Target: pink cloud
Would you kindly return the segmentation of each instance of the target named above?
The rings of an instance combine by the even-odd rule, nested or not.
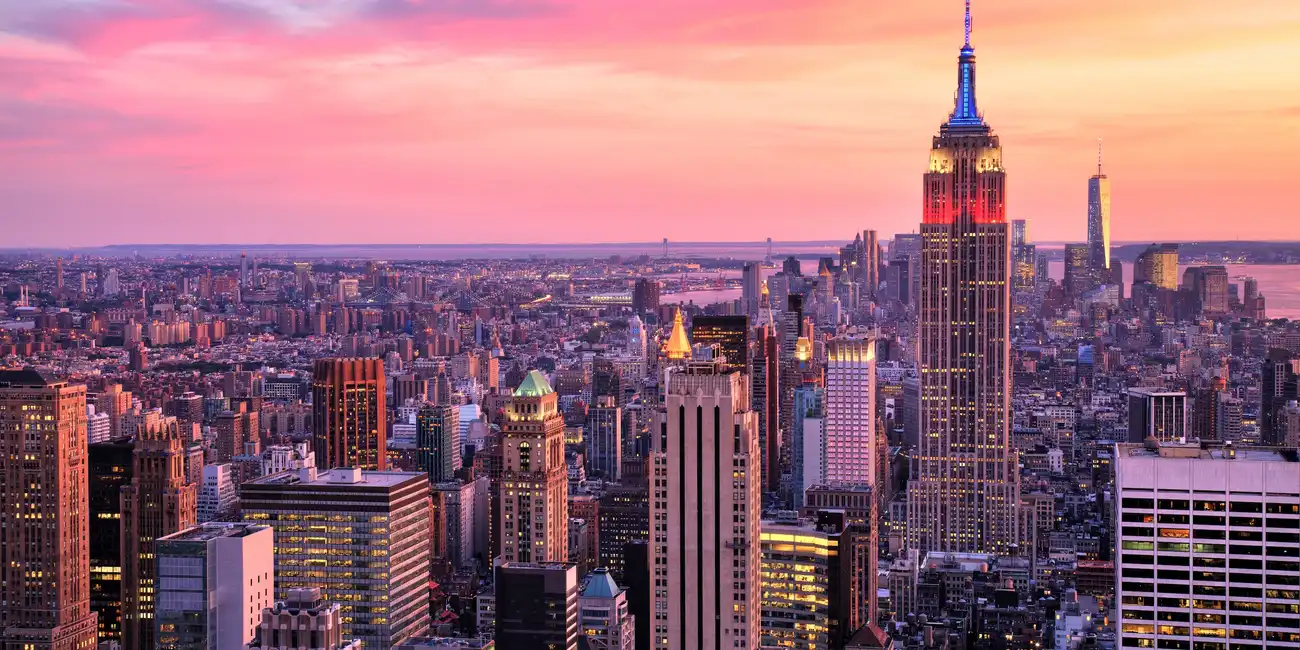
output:
[[[0,8],[0,151],[0,205],[31,222],[27,244],[76,244],[137,241],[494,241],[638,239],[833,238],[870,225],[888,233],[912,231],[928,140],[951,106],[960,23],[959,2],[863,3],[857,0],[498,0],[386,0],[365,5],[332,0],[64,0],[82,9],[18,14]],[[1092,171],[1094,138],[1104,136],[1115,195],[1117,239],[1152,239],[1187,230],[1187,237],[1278,236],[1295,217],[1279,213],[1290,178],[1276,163],[1300,144],[1300,118],[1290,88],[1279,84],[1300,52],[1300,7],[1291,0],[1264,0],[1230,10],[1211,0],[1099,1],[1086,12],[1035,0],[987,0],[976,7],[981,109],[1002,136],[1010,169],[1011,216],[1031,218],[1041,239],[1082,238],[1084,181]],[[1221,217],[1238,213],[1260,215],[1244,223]]]

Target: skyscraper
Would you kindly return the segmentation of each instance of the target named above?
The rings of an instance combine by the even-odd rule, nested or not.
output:
[[[654,606],[653,636],[662,650],[711,650],[759,647],[760,614],[760,520],[761,498],[756,415],[751,411],[746,376],[715,363],[698,362],[667,370],[664,403],[659,411],[653,437],[653,476],[664,486],[655,490],[651,500]]]
[[[871,338],[842,338],[831,339],[828,345],[827,356],[824,415],[824,480],[833,484],[856,484],[877,486],[874,471],[877,461],[875,406],[876,383],[875,340]],[[796,419],[805,414],[796,413]]]
[[[744,315],[753,316],[757,314],[762,282],[762,266],[756,262],[745,262],[742,271],[742,309]]]
[[[690,334],[693,345],[717,345],[722,355],[726,356],[727,366],[746,371],[748,364],[748,340],[749,316],[706,316],[700,315],[692,319]]]
[[[881,265],[879,240],[877,230],[863,230],[862,248],[862,268],[861,273],[864,298],[874,298],[880,282],[879,274]]]
[[[1179,261],[1178,244],[1152,244],[1139,254],[1134,264],[1133,275],[1133,284],[1150,283],[1160,288],[1173,291],[1178,289],[1179,283],[1178,267]]]
[[[314,441],[318,468],[353,467],[381,471],[387,468],[386,453],[387,432],[386,417],[386,383],[383,360],[376,358],[329,358],[315,360],[312,380]]]
[[[1111,267],[1110,251],[1111,235],[1111,189],[1109,180],[1102,170],[1101,149],[1099,140],[1097,173],[1088,180],[1088,222],[1087,227],[1090,267],[1099,274]]]
[[[1091,290],[1096,285],[1096,276],[1091,261],[1091,252],[1088,244],[1079,244],[1066,244],[1064,252],[1065,257],[1063,287],[1072,297],[1077,298]]]
[[[774,491],[779,488],[780,473],[781,430],[779,426],[779,413],[782,375],[777,334],[771,324],[764,324],[757,330],[751,379],[751,408],[756,413],[761,453],[762,482],[765,490]]]
[[[185,451],[176,418],[170,416],[141,430],[135,442],[133,479],[121,492],[123,648],[154,648],[154,597],[157,592],[155,546],[157,539],[195,525],[197,521],[197,484],[188,480],[185,471]]]
[[[623,447],[622,410],[610,396],[603,396],[596,399],[596,404],[589,408],[586,420],[586,428],[584,435],[588,446],[587,455],[587,469],[592,475],[616,482],[620,479]]]
[[[277,548],[275,558],[275,600],[286,600],[294,588],[320,587],[326,600],[343,604],[344,636],[360,638],[365,648],[389,648],[428,631],[430,625],[429,596],[431,573],[431,515],[430,486],[426,474],[415,472],[365,472],[356,468],[336,469],[319,474],[311,466],[295,472],[282,472],[241,484],[242,513],[245,521],[272,526]]]
[[[928,171],[924,177],[925,206],[921,230],[923,241],[920,268],[918,357],[920,369],[920,445],[912,460],[908,496],[908,547],[922,552],[1004,552],[1018,539],[1016,508],[1019,501],[1018,463],[1009,441],[1010,375],[1010,336],[1009,234],[1005,216],[1005,177],[999,139],[985,122],[976,105],[976,57],[970,42],[970,12],[967,4],[966,42],[960,51],[955,109],[933,140]]]
[[[638,278],[635,282],[632,295],[633,309],[634,314],[639,315],[649,312],[655,312],[659,309],[661,288],[658,280],[647,278]]]
[[[131,482],[133,470],[133,443],[126,439],[93,444],[88,447],[90,516],[96,524],[90,529],[91,607],[98,615],[99,640],[120,640],[122,632],[121,598],[122,566],[121,489]]]
[[[417,463],[420,470],[428,474],[430,482],[436,484],[454,480],[456,473],[462,466],[462,442],[460,438],[459,406],[447,404],[421,406],[416,418]]]
[[[531,370],[506,404],[506,421],[502,427],[504,469],[500,484],[502,523],[502,557],[505,562],[566,562],[568,558],[568,477],[564,451],[564,420],[558,408],[558,397],[543,374],[536,370]]]
[[[89,524],[85,387],[50,378],[34,370],[0,370],[0,497],[5,505],[0,592],[0,647],[27,650],[84,650],[94,646],[96,638],[96,615],[90,608]]]
[[[1120,647],[1243,648],[1300,648],[1300,617],[1297,578],[1300,574],[1300,467],[1295,450],[1195,443],[1150,445],[1120,443],[1114,457],[1116,519],[1123,524],[1116,526],[1115,598]]]
[[[1187,436],[1189,431],[1188,422],[1187,396],[1185,392],[1153,388],[1130,388],[1128,392],[1128,442],[1139,443],[1150,437],[1163,442],[1176,442]]]

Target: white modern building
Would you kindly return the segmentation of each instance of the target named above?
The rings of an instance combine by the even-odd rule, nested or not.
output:
[[[197,516],[200,523],[213,521],[236,513],[239,502],[237,489],[232,478],[230,463],[216,463],[203,466],[203,479],[198,496]]]
[[[243,650],[254,637],[264,608],[270,607],[275,599],[273,530],[268,526],[243,523],[209,523],[159,538],[155,547],[158,562],[154,620],[157,647],[193,650]]]
[[[874,485],[879,452],[876,437],[875,408],[876,381],[875,362],[875,340],[868,337],[858,338],[837,338],[830,341],[827,350],[824,430],[825,448],[825,482],[832,484],[853,484]]]
[[[1300,648],[1300,467],[1295,450],[1193,443],[1129,444],[1117,445],[1115,465],[1118,517],[1116,580],[1117,623],[1122,647],[1180,647],[1201,649]]]
[[[97,412],[96,408],[94,404],[87,404],[86,408],[87,414],[87,439],[89,444],[94,444],[108,442],[112,439],[112,419],[107,412]]]

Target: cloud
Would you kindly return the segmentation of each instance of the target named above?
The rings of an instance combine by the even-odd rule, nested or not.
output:
[[[96,53],[120,54],[155,43],[215,40],[272,40],[277,37],[350,36],[353,30],[375,26],[402,35],[420,27],[467,21],[521,20],[555,15],[562,7],[549,0],[53,0],[38,2],[0,3],[0,32],[64,44]]]

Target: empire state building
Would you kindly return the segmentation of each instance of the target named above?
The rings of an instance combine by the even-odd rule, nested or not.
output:
[[[1018,464],[1009,439],[1010,377],[1010,242],[1005,207],[1005,175],[999,138],[985,122],[976,105],[976,58],[970,42],[970,3],[966,4],[966,42],[960,52],[954,110],[932,141],[928,170],[924,176],[924,202],[921,228],[922,248],[919,275],[919,326],[917,348],[920,377],[920,441],[912,462],[908,493],[908,547],[921,551],[1003,553],[1017,541]]]

